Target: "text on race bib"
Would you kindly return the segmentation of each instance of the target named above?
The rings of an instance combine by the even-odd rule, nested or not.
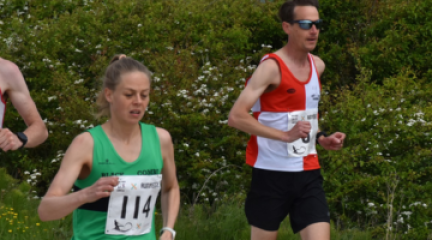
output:
[[[315,141],[316,136],[318,129],[318,109],[306,109],[308,110],[289,112],[288,115],[288,131],[292,129],[299,121],[308,121],[311,126],[311,130],[306,138],[301,138],[291,143],[287,144],[288,157],[302,157],[307,156],[310,154],[316,154]]]
[[[116,235],[140,235],[148,233],[151,231],[152,224],[156,200],[161,187],[162,174],[157,175],[119,176],[119,184],[114,189],[110,196],[107,215],[107,220],[105,230],[105,234]]]

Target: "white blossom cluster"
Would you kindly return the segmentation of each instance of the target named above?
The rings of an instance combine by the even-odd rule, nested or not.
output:
[[[33,186],[37,184],[38,180],[37,179],[38,176],[41,176],[41,174],[37,169],[33,169],[30,173],[30,171],[26,171],[25,170],[24,175],[28,175],[29,176],[27,180],[26,180],[29,184]]]

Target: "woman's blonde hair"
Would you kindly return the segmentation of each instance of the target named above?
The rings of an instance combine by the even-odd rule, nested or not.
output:
[[[146,66],[139,62],[122,54],[120,54],[113,57],[110,63],[105,72],[103,79],[103,83],[101,91],[99,93],[96,101],[97,109],[96,117],[99,118],[106,116],[106,117],[110,117],[110,107],[109,103],[106,99],[104,93],[105,87],[113,91],[114,91],[118,84],[120,83],[122,74],[137,71],[146,74],[151,83],[151,73]]]

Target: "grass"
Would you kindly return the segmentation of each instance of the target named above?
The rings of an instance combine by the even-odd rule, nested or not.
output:
[[[184,239],[193,240],[203,239],[210,240],[241,240],[250,239],[250,227],[247,222],[244,212],[242,203],[231,203],[219,206],[215,209],[204,205],[200,205],[193,207],[184,207],[180,213],[176,226],[177,234],[176,239],[180,240]],[[372,239],[371,234],[367,232],[363,232],[358,230],[349,230],[339,231],[332,227],[331,232],[331,239],[338,240],[363,240]],[[301,240],[299,234],[294,234],[291,230],[288,217],[281,225],[278,235],[278,240]]]
[[[41,222],[37,214],[37,210],[40,200],[31,198],[31,188],[29,184],[25,183],[19,183],[7,174],[4,170],[0,168],[0,238],[3,240],[26,240],[30,239],[49,240],[61,240],[70,239],[72,235],[72,215],[68,216],[60,220],[47,222]],[[229,201],[225,201],[224,204],[202,205],[184,205],[181,209],[175,228],[177,232],[176,240],[245,240],[250,239],[250,228],[245,217],[242,198],[234,198]],[[332,227],[331,232],[331,239],[336,240],[363,240],[372,239],[370,232],[364,232],[357,230],[346,230],[340,231]],[[277,240],[295,240],[300,239],[299,234],[293,234],[289,224],[288,218],[282,223]],[[160,212],[156,216],[157,229],[161,228],[162,221]]]
[[[234,204],[232,203],[223,205],[216,208],[203,205],[189,206],[182,207],[176,226],[177,235],[176,240],[239,240],[250,239],[250,228],[246,220],[241,204]],[[4,205],[0,205],[0,234],[2,240],[26,240],[30,239],[53,240],[59,240],[70,239],[72,232],[72,217],[69,216],[61,220],[46,222],[40,222],[36,211],[39,200],[30,199],[27,204],[16,208],[8,207]],[[331,235],[331,239],[338,240],[359,240],[372,239],[369,233],[356,230],[351,230],[337,231],[332,226]],[[282,223],[277,240],[300,240],[299,234],[293,234],[288,222],[290,221],[286,220]],[[160,214],[157,216],[158,230],[162,221]]]

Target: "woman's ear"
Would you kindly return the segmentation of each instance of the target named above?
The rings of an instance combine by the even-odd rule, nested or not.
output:
[[[111,103],[113,101],[112,99],[113,95],[113,91],[111,89],[107,88],[105,88],[104,91],[104,95],[107,102]]]

